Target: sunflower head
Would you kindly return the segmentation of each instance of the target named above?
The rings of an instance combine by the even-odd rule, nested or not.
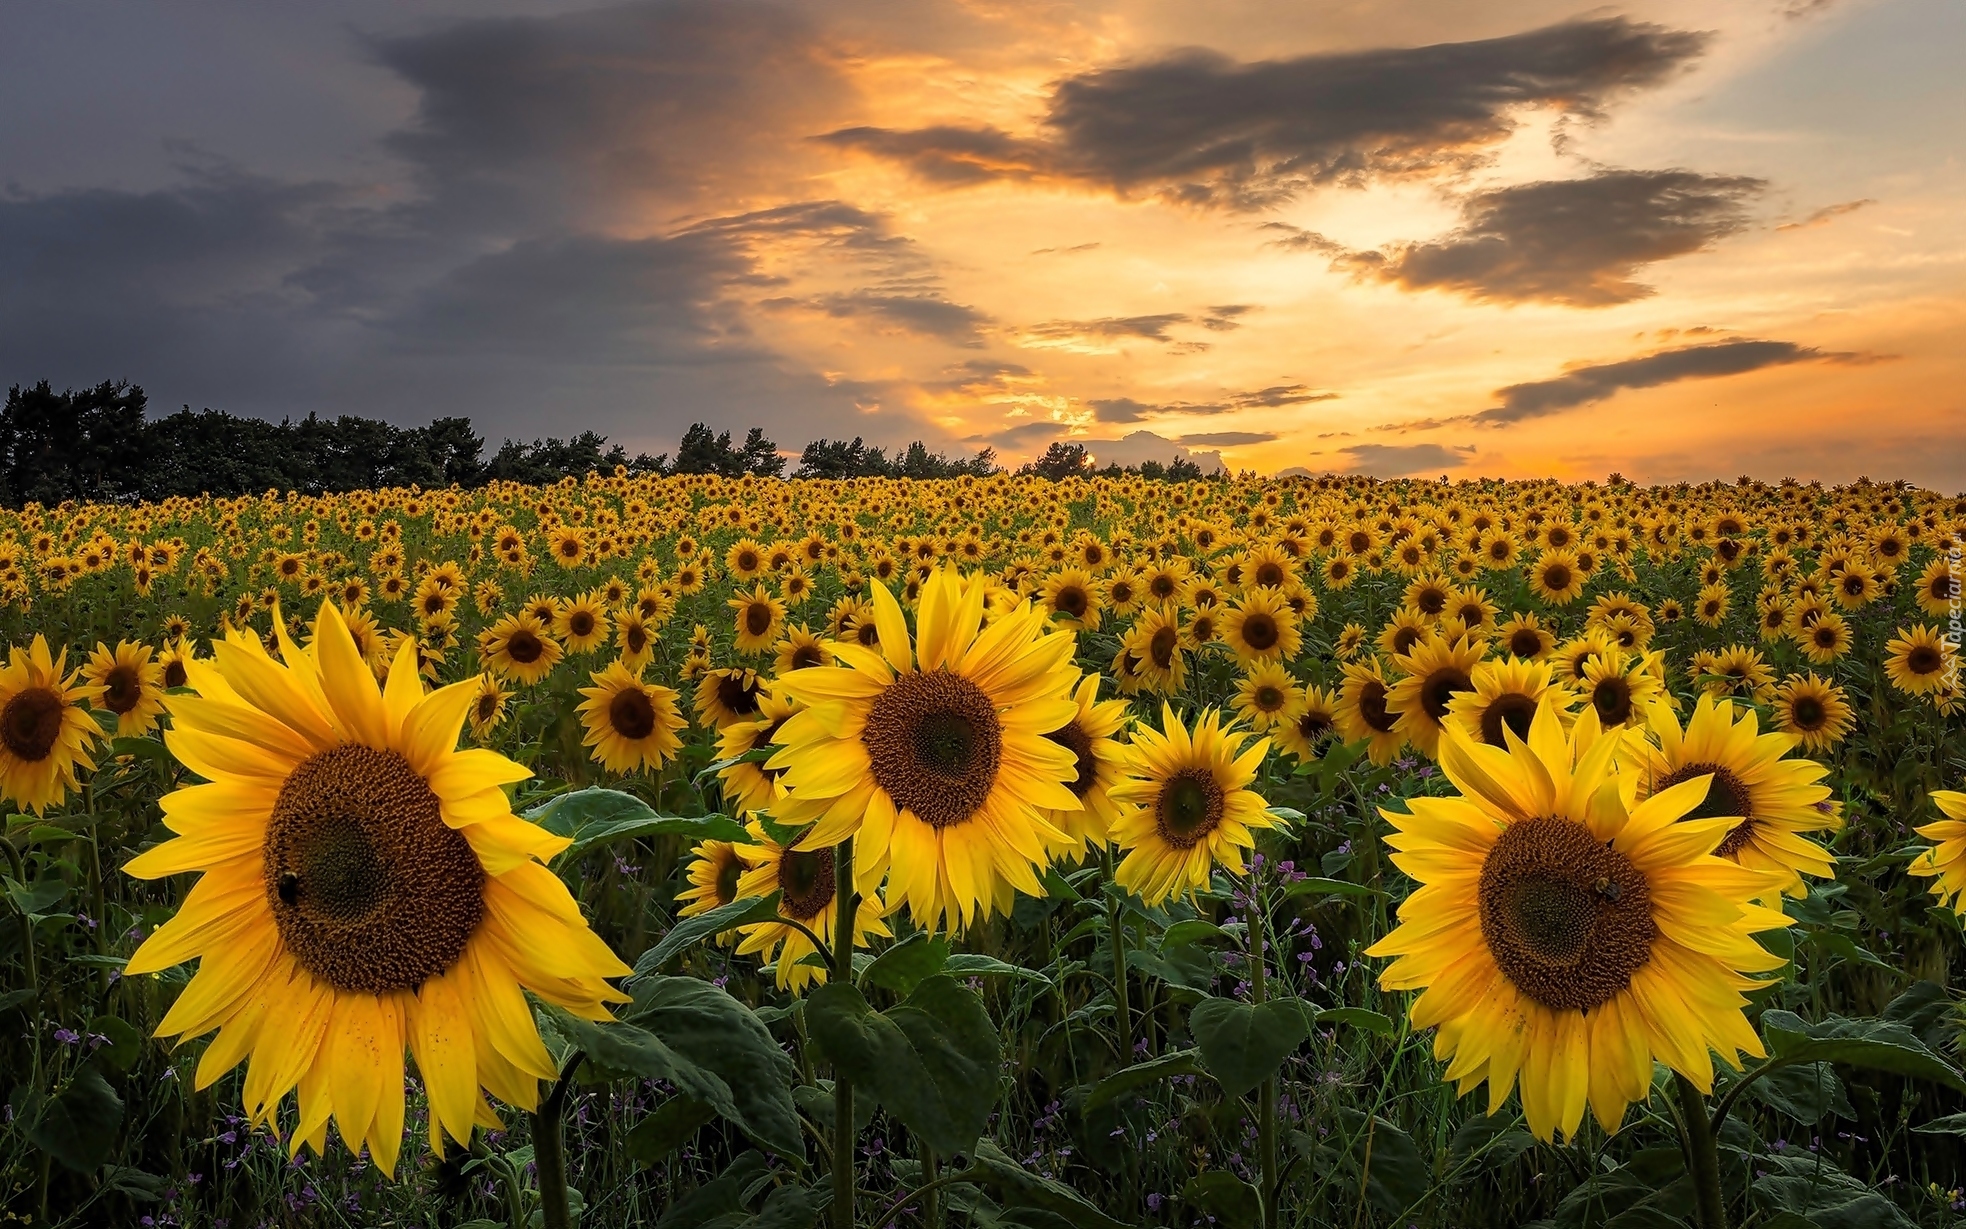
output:
[[[0,793],[18,806],[37,813],[63,800],[77,784],[76,770],[94,767],[88,751],[102,734],[85,704],[104,695],[104,684],[77,681],[80,671],[65,673],[66,651],[52,656],[45,636],[37,634],[29,648],[11,647],[7,665],[0,669]]]
[[[1126,853],[1115,874],[1116,883],[1153,905],[1206,888],[1215,866],[1239,874],[1244,870],[1243,855],[1254,847],[1254,832],[1277,825],[1264,800],[1250,788],[1270,741],[1224,729],[1215,710],[1204,712],[1191,731],[1164,703],[1160,730],[1145,726],[1136,729],[1129,751],[1125,778],[1111,791],[1122,812],[1113,830],[1114,842]]]
[[[587,732],[582,742],[592,748],[592,757],[613,772],[624,773],[645,767],[658,768],[672,759],[681,747],[679,732],[686,724],[677,707],[677,692],[663,685],[645,682],[619,659],[604,670],[591,674],[593,686],[580,689],[585,701],[577,708]]]

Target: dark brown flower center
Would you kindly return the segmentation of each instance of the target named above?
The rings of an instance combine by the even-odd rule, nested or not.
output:
[[[744,870],[743,864],[734,852],[726,852],[721,856],[714,884],[716,900],[719,905],[728,904],[737,898],[738,882]]]
[[[1509,651],[1511,655],[1524,659],[1533,658],[1542,651],[1542,638],[1535,630],[1523,628],[1512,632],[1509,642]]]
[[[1547,589],[1558,592],[1566,590],[1570,586],[1573,574],[1568,566],[1560,564],[1554,564],[1546,568],[1544,574],[1544,584]]]
[[[1274,685],[1264,684],[1256,689],[1253,697],[1257,710],[1268,713],[1276,712],[1284,706],[1286,699],[1284,692]]]
[[[1499,970],[1524,994],[1553,1010],[1589,1012],[1627,989],[1634,974],[1648,963],[1658,931],[1651,915],[1646,877],[1621,853],[1594,838],[1585,826],[1551,816],[1513,823],[1497,840],[1485,859],[1478,884],[1478,906],[1483,937]]]
[[[772,609],[766,603],[752,603],[746,608],[744,619],[747,632],[754,637],[766,634],[770,629],[773,619]]]
[[[1921,644],[1912,648],[1906,658],[1906,664],[1909,671],[1917,675],[1927,675],[1937,673],[1941,668],[1943,659],[1938,649],[1928,645]]]
[[[1795,727],[1806,732],[1814,732],[1824,727],[1827,723],[1827,715],[1825,707],[1816,697],[1804,695],[1796,698],[1790,706],[1790,720]]]
[[[163,683],[167,689],[185,686],[187,682],[188,673],[182,661],[175,659],[165,664],[163,675]]]
[[[1258,652],[1266,652],[1276,647],[1280,638],[1280,630],[1274,617],[1265,612],[1257,611],[1249,614],[1243,619],[1241,637],[1248,647]]]
[[[1072,751],[1075,758],[1075,777],[1066,783],[1076,796],[1082,799],[1091,791],[1096,780],[1097,761],[1093,749],[1093,741],[1075,719],[1066,726],[1045,735],[1048,740]]]
[[[37,762],[47,758],[52,753],[61,733],[66,705],[58,692],[46,686],[37,686],[24,689],[11,698],[0,712],[0,741],[11,754],[22,761]]]
[[[343,991],[379,994],[414,988],[455,964],[483,916],[484,872],[464,835],[444,823],[439,802],[427,783],[398,752],[346,744],[307,759],[286,779],[272,812],[262,853],[267,899],[285,946],[307,971]]]
[[[1002,749],[1002,725],[988,696],[975,682],[942,669],[899,676],[871,704],[862,738],[868,750],[874,778],[901,809],[938,828],[968,821],[982,805],[995,785]]]
[[[1752,803],[1752,793],[1744,781],[1728,768],[1710,763],[1695,763],[1685,765],[1669,773],[1654,786],[1655,792],[1710,773],[1712,777],[1705,799],[1682,818],[1686,820],[1738,817],[1743,821],[1730,830],[1714,852],[1717,856],[1731,857],[1750,841],[1756,823]]]
[[[1396,715],[1389,712],[1386,704],[1388,692],[1384,684],[1376,679],[1366,681],[1358,693],[1358,707],[1361,716],[1368,726],[1379,733],[1390,733],[1397,721]]]
[[[1171,626],[1162,626],[1155,631],[1149,642],[1149,655],[1156,667],[1163,670],[1169,669],[1173,663],[1174,654],[1178,641],[1178,632]]]
[[[1056,609],[1074,618],[1084,615],[1088,605],[1088,596],[1083,589],[1075,585],[1069,585],[1060,589],[1056,595],[1055,604]]]
[[[1273,561],[1265,561],[1254,569],[1254,581],[1259,587],[1280,588],[1285,583],[1286,573],[1282,565]]]
[[[781,892],[781,907],[786,915],[802,922],[815,918],[833,904],[836,890],[834,852],[829,848],[816,850],[788,850],[779,858],[778,881]]]
[[[587,637],[593,633],[596,625],[594,616],[591,612],[584,610],[578,610],[569,615],[568,622],[568,630],[574,637],[581,638]]]
[[[656,710],[647,693],[639,685],[619,690],[610,701],[608,709],[609,723],[614,732],[626,740],[635,741],[648,737],[656,727]]]
[[[120,715],[130,712],[137,706],[142,697],[141,681],[136,667],[128,664],[118,664],[110,669],[103,677],[105,688],[101,701],[105,708]]]
[[[538,636],[523,627],[514,631],[507,639],[506,648],[507,656],[516,663],[523,665],[529,665],[539,661],[544,652],[544,644]]]
[[[1435,670],[1422,682],[1419,693],[1422,708],[1433,723],[1437,725],[1444,723],[1453,695],[1472,688],[1472,681],[1469,675],[1457,667],[1447,666]]]
[[[1212,773],[1201,767],[1180,769],[1164,782],[1155,803],[1156,827],[1161,838],[1174,848],[1185,850],[1195,846],[1220,824],[1224,813],[1224,792]]]
[[[1593,688],[1591,698],[1601,721],[1607,727],[1622,726],[1628,722],[1633,712],[1633,699],[1629,684],[1622,676],[1613,675],[1603,678]]]
[[[1520,693],[1506,693],[1492,700],[1481,713],[1481,728],[1483,741],[1492,746],[1505,748],[1507,744],[1504,730],[1512,731],[1526,742],[1537,707],[1536,701],[1528,695]]]

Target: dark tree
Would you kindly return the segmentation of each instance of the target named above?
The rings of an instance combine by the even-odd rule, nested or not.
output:
[[[91,389],[55,393],[45,379],[31,388],[12,387],[0,416],[0,499],[13,507],[30,500],[52,505],[64,499],[113,500],[135,497],[146,450],[145,395],[141,387],[122,381],[106,381]]]
[[[1054,440],[1039,459],[1027,467],[1029,472],[1041,477],[1057,480],[1084,475],[1091,464],[1084,445]]]

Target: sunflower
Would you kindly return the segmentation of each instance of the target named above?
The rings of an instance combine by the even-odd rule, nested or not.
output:
[[[775,674],[783,675],[797,669],[834,664],[832,652],[823,639],[803,625],[787,628],[785,636],[773,648]]]
[[[121,737],[141,736],[156,726],[163,709],[162,667],[154,661],[151,647],[121,640],[113,651],[102,642],[81,672],[85,683],[102,688],[95,704],[117,715],[117,735]]]
[[[1944,818],[1934,823],[1916,828],[1916,832],[1935,843],[1923,852],[1906,868],[1911,875],[1935,879],[1931,888],[1941,905],[1959,911],[1966,891],[1966,794],[1958,791],[1934,791],[1929,796]]]
[[[1368,637],[1365,629],[1357,623],[1348,623],[1341,629],[1332,646],[1332,653],[1341,661],[1349,661],[1355,658],[1367,643]]]
[[[1243,664],[1293,660],[1301,649],[1302,638],[1296,617],[1280,587],[1259,587],[1251,590],[1229,607],[1223,616],[1220,631],[1221,637]]]
[[[1555,638],[1535,613],[1518,613],[1497,628],[1500,650],[1510,656],[1526,661],[1543,661],[1551,655],[1555,648]]]
[[[52,657],[45,636],[37,634],[30,648],[11,647],[7,666],[0,668],[0,793],[20,807],[40,814],[48,805],[61,802],[76,785],[75,768],[92,769],[89,749],[100,736],[100,729],[84,705],[103,694],[103,685],[76,681],[82,671],[64,673],[66,650]]]
[[[1416,643],[1410,652],[1394,659],[1405,676],[1387,693],[1386,710],[1397,717],[1395,727],[1409,743],[1431,758],[1436,754],[1441,731],[1449,716],[1449,708],[1455,696],[1473,689],[1473,672],[1483,657],[1482,643],[1466,638],[1451,640],[1432,635]]]
[[[245,632],[216,645],[215,663],[191,665],[193,696],[173,696],[167,745],[186,767],[209,782],[176,790],[162,801],[165,822],[179,836],[140,855],[124,868],[139,879],[202,871],[176,916],[149,936],[125,967],[135,977],[200,957],[198,971],[158,1027],[159,1035],[194,1036],[218,1030],[196,1070],[200,1090],[245,1059],[244,1105],[253,1123],[272,1125],[287,1094],[298,1088],[299,1114],[291,1145],[323,1149],[331,1116],[351,1153],[366,1145],[382,1172],[394,1172],[404,1121],[404,1049],[413,1055],[428,1095],[432,1149],[441,1152],[445,1135],[467,1146],[474,1125],[496,1125],[479,1089],[521,1109],[537,1105],[538,1081],[558,1074],[524,1000],[526,991],[591,1020],[608,1019],[607,1003],[627,1000],[604,980],[631,972],[587,926],[566,887],[543,863],[570,842],[514,817],[502,786],[529,777],[528,770],[488,750],[453,749],[477,685],[471,680],[427,694],[406,646],[379,690],[332,605],[322,605],[314,643],[304,650],[277,624],[282,662]]]
[[[756,541],[746,538],[733,545],[725,555],[725,566],[734,578],[740,581],[753,581],[767,570],[768,564],[765,550]]]
[[[718,778],[725,802],[740,816],[775,809],[783,795],[778,786],[784,770],[768,768],[761,760],[740,758],[770,747],[783,723],[795,710],[794,704],[768,690],[757,697],[759,708],[753,719],[733,722],[722,727],[719,733],[717,759],[737,760],[719,771]]]
[[[488,671],[480,674],[477,681],[478,686],[470,708],[470,725],[474,738],[483,741],[504,721],[508,695],[500,685],[498,677]]]
[[[1238,875],[1244,871],[1243,854],[1254,846],[1254,832],[1277,824],[1262,797],[1249,788],[1270,744],[1262,737],[1244,747],[1248,734],[1225,730],[1215,709],[1204,711],[1192,732],[1163,703],[1161,728],[1136,727],[1129,746],[1126,776],[1111,792],[1122,813],[1113,828],[1114,842],[1126,853],[1115,872],[1115,881],[1151,906],[1206,888],[1217,864]]]
[[[1078,569],[1070,569],[1048,576],[1038,590],[1045,608],[1061,626],[1080,631],[1097,630],[1102,618],[1102,597],[1090,574]]]
[[[614,773],[627,773],[642,767],[660,768],[680,751],[679,731],[686,724],[677,707],[677,693],[667,686],[644,682],[618,660],[604,670],[590,674],[594,686],[580,689],[580,694],[588,698],[577,709],[587,730],[582,744],[592,748],[592,758]]]
[[[726,603],[733,610],[737,652],[754,656],[769,653],[785,621],[785,604],[760,582],[747,594],[740,591]]]
[[[1606,647],[1602,652],[1589,656],[1578,675],[1579,687],[1602,727],[1612,729],[1640,725],[1645,720],[1647,707],[1664,693],[1663,686],[1643,658],[1635,658],[1614,647]]]
[[[160,685],[168,692],[186,685],[188,676],[185,662],[195,657],[195,646],[181,639],[174,639],[166,644],[157,656],[160,669]]]
[[[1796,628],[1794,638],[1812,664],[1831,665],[1849,651],[1853,642],[1853,636],[1846,620],[1837,612],[1825,611],[1817,614],[1809,624]]]
[[[735,722],[754,720],[759,715],[761,696],[766,692],[767,683],[754,670],[741,668],[708,669],[696,682],[692,709],[700,723],[707,722],[720,730]]]
[[[1276,726],[1294,722],[1304,703],[1302,690],[1280,663],[1264,662],[1256,665],[1241,679],[1236,692],[1236,715],[1258,732],[1265,732]]]
[[[1376,644],[1387,655],[1393,657],[1403,656],[1433,633],[1436,621],[1417,609],[1403,608],[1395,613],[1376,638]]]
[[[1122,642],[1124,651],[1130,652],[1135,659],[1134,674],[1147,689],[1162,693],[1180,692],[1185,680],[1187,663],[1181,648],[1183,637],[1176,613],[1166,607],[1148,607],[1136,620]]]
[[[1565,548],[1545,550],[1528,571],[1531,588],[1544,603],[1560,606],[1567,605],[1581,595],[1587,577],[1575,553]]]
[[[1455,694],[1449,704],[1449,720],[1460,725],[1473,739],[1492,747],[1506,748],[1508,731],[1521,740],[1528,737],[1533,717],[1546,698],[1552,702],[1560,717],[1568,724],[1576,698],[1562,681],[1555,679],[1549,663],[1511,659],[1481,662],[1473,668],[1470,688]]]
[[[1321,757],[1336,729],[1337,700],[1328,689],[1308,685],[1302,691],[1302,709],[1294,719],[1274,727],[1273,734],[1280,749],[1294,756],[1302,763]]]
[[[597,593],[579,594],[560,604],[553,622],[553,631],[568,653],[586,653],[604,644],[609,637],[610,629],[606,604]]]
[[[755,843],[736,847],[749,867],[739,875],[737,890],[739,897],[779,895],[778,914],[813,931],[827,947],[821,951],[803,931],[780,922],[767,921],[743,926],[736,953],[774,961],[777,987],[796,994],[829,978],[826,966],[834,940],[837,883],[834,850],[830,847],[784,849],[771,841],[755,820],[749,827]],[[871,936],[892,937],[883,919],[888,909],[878,890],[879,876],[855,870],[858,901],[854,919],[853,946],[869,948]]]
[[[534,614],[505,615],[479,634],[480,653],[490,671],[524,685],[536,683],[550,675],[562,656],[561,648]]]
[[[1728,586],[1723,582],[1715,582],[1701,587],[1692,612],[1695,621],[1708,628],[1717,628],[1723,623],[1729,610],[1731,601]]]
[[[800,847],[829,846],[857,833],[857,852],[868,873],[890,870],[890,887],[920,926],[955,929],[1010,905],[1013,889],[1041,895],[1036,872],[1049,846],[1068,839],[1044,814],[1081,806],[1070,786],[1079,771],[1073,749],[1046,736],[1070,723],[1080,711],[1074,699],[1073,634],[1046,631],[1044,612],[1025,603],[983,627],[986,587],[946,569],[933,572],[922,589],[913,642],[901,606],[884,586],[871,587],[880,651],[843,644],[834,650],[846,668],[815,667],[779,678],[776,689],[805,706],[778,731],[780,750],[767,765],[785,770],[781,823],[813,825]]]
[[[1932,560],[1918,577],[1915,586],[1915,600],[1921,612],[1932,618],[1946,618],[1951,614],[1961,594],[1961,579],[1950,559],[1942,556]]]
[[[737,901],[740,878],[749,867],[736,844],[719,840],[703,840],[697,844],[686,872],[688,887],[676,894],[678,918],[695,916]]]
[[[1806,750],[1814,754],[1832,747],[1844,737],[1853,725],[1853,715],[1841,689],[1811,672],[1805,676],[1793,676],[1776,689],[1774,700],[1774,715],[1780,729],[1798,739]]]
[[[1347,742],[1367,741],[1369,755],[1373,763],[1382,766],[1391,762],[1405,742],[1404,732],[1398,729],[1398,715],[1389,711],[1387,701],[1390,689],[1375,660],[1344,665],[1344,682],[1340,685],[1335,719],[1338,730]]]
[[[1074,776],[1066,784],[1081,804],[1075,809],[1046,809],[1044,816],[1069,839],[1047,849],[1054,861],[1072,858],[1088,846],[1102,847],[1109,841],[1112,826],[1119,814],[1111,795],[1112,786],[1121,778],[1127,748],[1117,738],[1128,722],[1129,704],[1124,700],[1097,700],[1101,677],[1095,674],[1081,679],[1072,696],[1077,712],[1065,725],[1046,734],[1047,739],[1072,751],[1075,762]]]
[[[1407,812],[1380,811],[1392,827],[1393,862],[1421,885],[1399,907],[1400,925],[1366,954],[1397,959],[1379,977],[1385,990],[1425,990],[1409,1007],[1414,1028],[1438,1027],[1434,1050],[1463,1095],[1485,1080],[1493,1114],[1519,1081],[1530,1132],[1542,1139],[1575,1138],[1587,1105],[1607,1132],[1619,1128],[1629,1102],[1648,1099],[1656,1059],[1708,1092],[1714,1084],[1710,1050],[1738,1069],[1738,1055],[1765,1053],[1744,1014],[1744,991],[1764,984],[1748,976],[1782,966],[1752,935],[1787,925],[1784,915],[1753,903],[1767,885],[1762,876],[1711,854],[1732,825],[1725,819],[1681,820],[1703,800],[1707,782],[1697,777],[1628,808],[1610,773],[1620,739],[1603,737],[1590,710],[1567,735],[1554,702],[1545,702],[1532,720],[1530,738],[1501,749],[1478,744],[1457,724],[1441,743],[1441,769],[1460,797],[1409,799]]]
[[[1894,688],[1912,695],[1921,695],[1941,689],[1948,674],[1952,673],[1957,650],[1953,643],[1929,626],[1921,624],[1908,630],[1900,628],[1897,635],[1887,645],[1886,672]]]
[[[1759,733],[1755,711],[1744,708],[1736,721],[1731,702],[1702,696],[1684,730],[1667,705],[1652,705],[1648,724],[1656,744],[1635,744],[1645,752],[1640,771],[1640,797],[1704,775],[1712,778],[1704,801],[1687,814],[1690,820],[1731,817],[1734,823],[1712,853],[1770,875],[1786,894],[1800,899],[1808,894],[1800,873],[1833,878],[1835,864],[1830,854],[1803,834],[1842,827],[1841,810],[1822,781],[1829,767],[1808,758],[1785,758],[1799,740],[1780,732]]]
[[[1765,700],[1773,693],[1774,674],[1759,652],[1745,646],[1736,645],[1725,648],[1713,656],[1704,673],[1703,690],[1714,697],[1733,696],[1744,699]]]

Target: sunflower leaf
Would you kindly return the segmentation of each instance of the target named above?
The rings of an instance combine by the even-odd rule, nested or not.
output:
[[[1765,1012],[1762,1021],[1774,1064],[1787,1065],[1821,1061],[1872,1069],[1929,1080],[1966,1093],[1966,1076],[1927,1047],[1913,1031],[1901,1024],[1879,1019],[1832,1016],[1812,1024],[1787,1011]]]
[[[1207,1215],[1212,1221],[1229,1229],[1251,1229],[1259,1223],[1261,1216],[1261,1198],[1256,1188],[1229,1171],[1217,1169],[1202,1173],[1187,1181],[1180,1191],[1180,1201]]]
[[[949,946],[946,940],[917,931],[874,958],[858,975],[859,981],[892,990],[903,995],[910,993],[925,979],[942,971],[949,959]]]
[[[766,897],[744,897],[701,914],[679,920],[657,944],[646,951],[635,963],[632,979],[656,973],[672,958],[699,941],[742,925],[770,920],[778,916],[778,892]]]
[[[1060,1218],[1076,1229],[1129,1229],[1126,1224],[1107,1215],[1070,1187],[1060,1182],[1038,1176],[1006,1154],[989,1138],[978,1140],[971,1155],[978,1185],[988,1189],[1005,1207],[1043,1211]]]
[[[84,1174],[95,1171],[110,1157],[124,1114],[124,1104],[93,1062],[80,1065],[65,1086],[38,1107],[26,1134],[34,1143],[67,1168]],[[17,1093],[15,1110],[23,1108]]]
[[[1000,1054],[998,1035],[979,997],[944,973],[924,979],[904,1001],[884,1014],[875,1012],[855,986],[832,982],[814,991],[807,1001],[807,1026],[812,1038],[840,1072],[865,1089],[929,1145],[946,1156],[970,1152],[998,1099]]]
[[[551,832],[571,839],[573,843],[555,859],[556,864],[574,860],[600,845],[643,836],[681,835],[695,841],[711,839],[739,842],[750,839],[742,824],[722,814],[691,817],[661,815],[641,799],[623,792],[596,787],[560,795],[527,812],[524,817]]]
[[[1200,1062],[1197,1049],[1189,1048],[1170,1053],[1153,1060],[1126,1067],[1099,1081],[1086,1096],[1081,1111],[1089,1113],[1134,1090],[1162,1080],[1186,1076],[1201,1076],[1209,1074]]]
[[[703,980],[687,977],[650,977],[634,984],[634,1001],[626,1020],[648,1031],[683,1056],[719,1077],[727,1084],[738,1113],[731,1119],[761,1144],[797,1161],[804,1158],[803,1139],[790,1089],[796,1074],[792,1063],[757,1016],[724,989]]]
[[[1301,1001],[1294,999],[1272,1000],[1259,1005],[1218,998],[1205,998],[1190,1011],[1189,1027],[1197,1042],[1204,1063],[1230,1097],[1241,1096],[1267,1079],[1310,1034],[1311,1016]]]

